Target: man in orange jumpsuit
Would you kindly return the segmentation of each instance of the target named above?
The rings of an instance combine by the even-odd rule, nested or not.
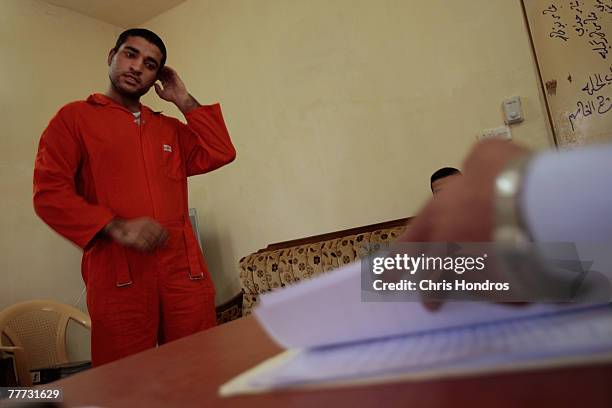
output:
[[[142,29],[131,29],[121,34],[108,56],[110,86],[106,93],[90,95],[87,100],[70,103],[61,108],[41,136],[34,172],[34,206],[38,215],[58,233],[83,248],[82,273],[87,289],[87,303],[92,322],[92,359],[94,365],[100,365],[210,327],[215,325],[214,288],[191,226],[188,214],[187,177],[212,171],[235,159],[235,151],[226,128],[219,105],[202,106],[191,96],[175,71],[165,66],[166,50],[162,40],[152,32]],[[155,84],[155,91],[162,99],[174,103],[186,117],[187,125],[140,104],[140,98]]]

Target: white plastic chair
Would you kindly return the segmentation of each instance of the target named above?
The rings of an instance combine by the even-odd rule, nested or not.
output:
[[[91,330],[91,322],[89,317],[78,309],[52,300],[33,300],[16,304],[0,311],[0,351],[10,353],[14,356],[19,386],[32,386],[32,379],[30,375],[30,370],[48,367],[69,362],[66,346],[66,331],[68,323],[71,320]],[[5,336],[11,344],[4,344]]]

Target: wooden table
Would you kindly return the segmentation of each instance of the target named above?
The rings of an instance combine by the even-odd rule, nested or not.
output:
[[[217,395],[219,386],[238,374],[281,351],[267,336],[251,316],[221,326],[83,373],[50,385],[63,388],[65,406],[94,405],[104,407],[315,407],[446,407],[523,407],[527,406],[550,407],[612,407],[612,364],[472,377],[460,379],[449,379],[412,383],[394,383],[362,387],[339,388],[313,391],[287,391],[248,396],[221,398]]]

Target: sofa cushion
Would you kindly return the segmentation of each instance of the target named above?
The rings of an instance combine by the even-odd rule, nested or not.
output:
[[[253,307],[258,303],[260,294],[287,286],[306,279],[310,279],[322,273],[327,272],[360,259],[373,251],[383,249],[396,239],[404,230],[406,226],[395,226],[340,237],[281,249],[261,250],[242,258],[240,262],[240,280],[244,294],[243,303],[243,316],[251,313]]]

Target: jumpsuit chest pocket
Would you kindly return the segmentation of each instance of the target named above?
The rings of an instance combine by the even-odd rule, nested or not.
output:
[[[170,144],[164,144],[161,146],[162,150],[162,161],[163,171],[165,175],[169,178],[174,180],[181,181],[185,177],[183,174],[183,169],[181,156],[177,146]]]

